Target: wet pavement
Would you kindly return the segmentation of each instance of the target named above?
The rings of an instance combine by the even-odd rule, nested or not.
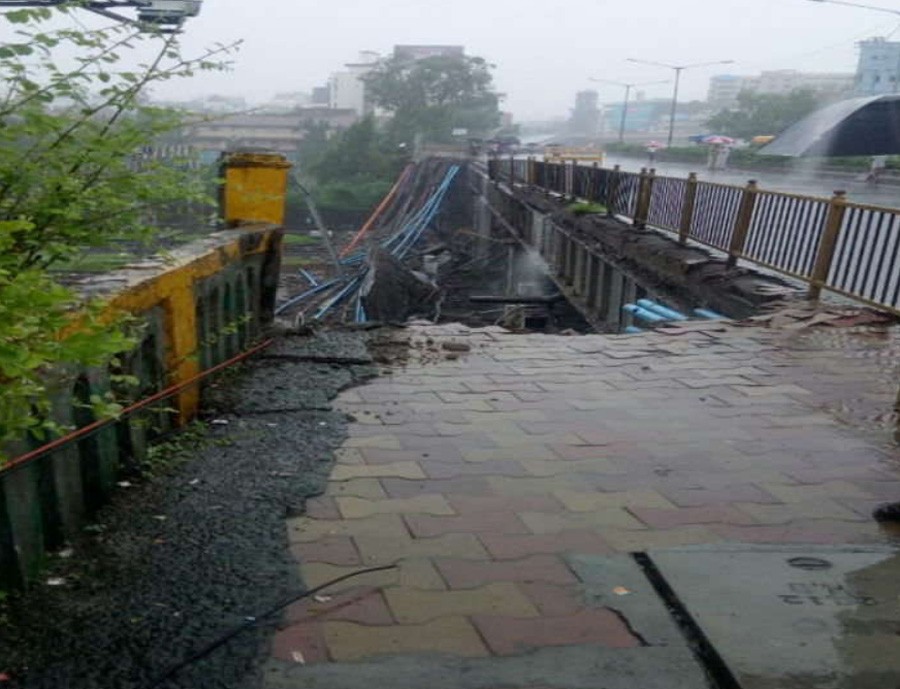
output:
[[[831,574],[896,604],[895,533],[870,519],[877,504],[900,500],[900,462],[890,413],[900,380],[899,329],[851,317],[837,321],[795,308],[744,327],[706,321],[635,336],[555,336],[451,325],[282,337],[240,374],[207,390],[208,436],[184,450],[193,456],[160,479],[124,488],[66,558],[54,556],[43,583],[0,608],[0,672],[13,675],[2,687],[144,688],[179,661],[285,598],[369,566],[397,564],[399,569],[354,577],[293,605],[157,686],[246,689],[352,689],[374,685],[402,689],[616,689],[620,687],[704,689],[717,679],[703,646],[653,578],[658,569],[742,682],[756,671],[732,651],[735,628],[793,643],[782,627],[798,625],[802,633],[846,628],[845,656],[863,659],[857,639],[876,638],[885,658],[900,657],[892,621],[848,606],[776,625],[762,612],[730,624],[715,617],[736,601],[770,601],[810,582],[766,574],[778,563],[757,564],[759,582],[772,579],[772,590],[749,591],[753,580],[734,576],[727,549],[769,557],[785,546],[803,557],[830,547],[859,546],[876,560],[833,570]],[[874,680],[898,681],[888,664]],[[850,683],[807,683],[810,688],[856,686]],[[726,602],[703,607],[707,592]],[[705,548],[704,554],[680,555],[685,547]],[[872,584],[869,569],[889,573]]]
[[[692,172],[696,172],[700,180],[742,186],[754,178],[762,189],[829,198],[837,188],[846,191],[850,201],[892,208],[900,208],[900,187],[886,183],[875,185],[865,182],[862,174],[820,175],[809,161],[799,159],[793,172],[730,169],[713,171],[707,169],[705,165],[657,160],[651,165],[648,159],[614,155],[607,155],[605,167],[611,167],[617,164],[625,171],[638,172],[645,167],[654,167],[659,175],[672,177],[685,178]]]
[[[150,481],[133,478],[85,529],[84,537],[61,555],[53,555],[41,580],[25,595],[12,596],[0,609],[0,688],[57,689],[169,689],[173,687],[249,689],[259,686],[258,660],[265,657],[273,628],[268,620],[162,683],[153,682],[199,649],[286,598],[304,590],[285,539],[284,518],[302,513],[305,498],[321,492],[333,462],[333,452],[345,438],[346,417],[327,404],[338,391],[376,373],[362,332],[307,337],[283,337],[261,357],[205,390],[207,432],[189,440],[175,441],[169,460],[177,467]]]
[[[814,334],[833,326],[807,327],[809,314],[742,327],[706,322],[636,336],[552,336],[453,326],[417,326],[398,332],[398,343],[409,355],[387,374],[339,395],[336,405],[353,418],[323,496],[310,500],[306,514],[284,524],[300,577],[311,587],[371,565],[398,564],[398,570],[356,577],[290,609],[274,639],[264,678],[267,689],[351,689],[364,686],[547,689],[708,686],[709,671],[690,634],[678,626],[637,553],[656,554],[691,545],[821,546],[850,544],[893,548],[898,536],[870,518],[877,504],[900,499],[900,456],[892,439],[892,420],[859,425],[835,412],[862,396],[872,409],[891,410],[897,390],[896,328],[843,328],[840,338]],[[711,562],[702,570],[733,603],[741,591],[727,592],[730,569]],[[754,633],[781,634],[776,622]],[[896,634],[886,648],[900,653]],[[845,686],[811,682],[808,687]]]

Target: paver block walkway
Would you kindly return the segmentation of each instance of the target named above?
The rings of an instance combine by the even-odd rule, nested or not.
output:
[[[363,387],[342,393],[336,404],[353,419],[325,494],[309,503],[307,516],[288,520],[288,534],[304,580],[310,587],[362,567],[399,562],[399,570],[349,580],[324,597],[293,610],[275,639],[274,660],[305,668],[273,686],[372,686],[361,673],[357,683],[324,666],[352,661],[395,663],[411,654],[437,666],[449,658],[531,658],[554,647],[599,651],[603,658],[653,658],[653,631],[610,604],[611,590],[599,599],[574,572],[570,558],[582,555],[626,558],[635,551],[705,543],[886,543],[895,538],[872,521],[871,510],[886,499],[900,500],[898,457],[883,434],[865,434],[836,422],[821,402],[825,394],[833,402],[842,380],[858,389],[879,375],[865,359],[846,361],[840,354],[786,347],[778,334],[759,329],[724,328],[667,335],[569,337],[509,334],[499,329],[471,330],[460,325],[409,329],[411,358]],[[468,344],[470,351],[450,360],[440,355],[442,341]],[[494,675],[484,670],[465,681],[488,689]],[[886,394],[878,381],[866,388],[872,394]]]

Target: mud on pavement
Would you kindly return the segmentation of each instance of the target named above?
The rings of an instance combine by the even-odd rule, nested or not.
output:
[[[0,674],[0,688],[57,689],[145,689],[172,666],[264,610],[303,590],[288,546],[283,519],[302,513],[306,498],[320,493],[333,462],[333,450],[343,441],[347,419],[328,404],[339,391],[377,374],[372,352],[393,338],[388,331],[336,330],[316,334],[283,336],[230,381],[215,383],[205,391],[206,434],[191,450],[191,458],[163,477],[122,488],[114,501],[100,512],[72,548],[52,557],[39,582],[27,594],[11,595],[0,606]],[[277,618],[243,634],[159,687],[250,689],[259,685],[257,661],[277,623]]]

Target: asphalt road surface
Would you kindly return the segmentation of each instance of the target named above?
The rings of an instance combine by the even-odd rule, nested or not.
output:
[[[755,178],[762,189],[773,190],[817,196],[830,197],[835,189],[847,190],[849,200],[883,206],[900,208],[900,186],[884,184],[872,185],[850,175],[838,178],[817,174],[813,168],[803,167],[804,163],[800,161],[795,172],[790,173],[737,170],[711,171],[700,165],[673,162],[655,161],[654,166],[659,176],[685,177],[691,172],[696,172],[700,180],[742,185]],[[636,172],[648,165],[648,159],[607,155],[606,166],[620,165],[623,170]]]

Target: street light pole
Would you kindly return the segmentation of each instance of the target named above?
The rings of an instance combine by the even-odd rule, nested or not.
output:
[[[620,124],[618,139],[619,143],[624,143],[624,139],[627,115],[630,93],[632,86],[631,84],[625,84],[625,92]]]
[[[675,121],[681,72],[683,71],[684,67],[675,67],[675,81],[672,101],[670,115],[669,128],[667,142],[667,148],[671,148],[673,142]]]
[[[625,89],[623,106],[620,123],[618,139],[619,143],[623,143],[625,133],[628,108],[631,90],[636,87],[663,84],[667,84],[669,80],[638,83],[628,83],[611,80],[591,78],[590,80],[594,82],[611,84],[621,86]]]
[[[869,5],[860,3],[850,2],[843,0],[810,0],[811,2],[815,2],[821,4],[830,4],[843,6],[881,12],[900,16],[900,10],[893,9]]]
[[[733,64],[735,60],[725,60],[679,65],[663,63],[632,58],[627,58],[629,62],[667,68],[675,71],[675,82],[671,107],[667,146],[671,147],[674,137],[674,126],[677,108],[677,103],[681,74],[684,70],[693,68],[717,65]]]

